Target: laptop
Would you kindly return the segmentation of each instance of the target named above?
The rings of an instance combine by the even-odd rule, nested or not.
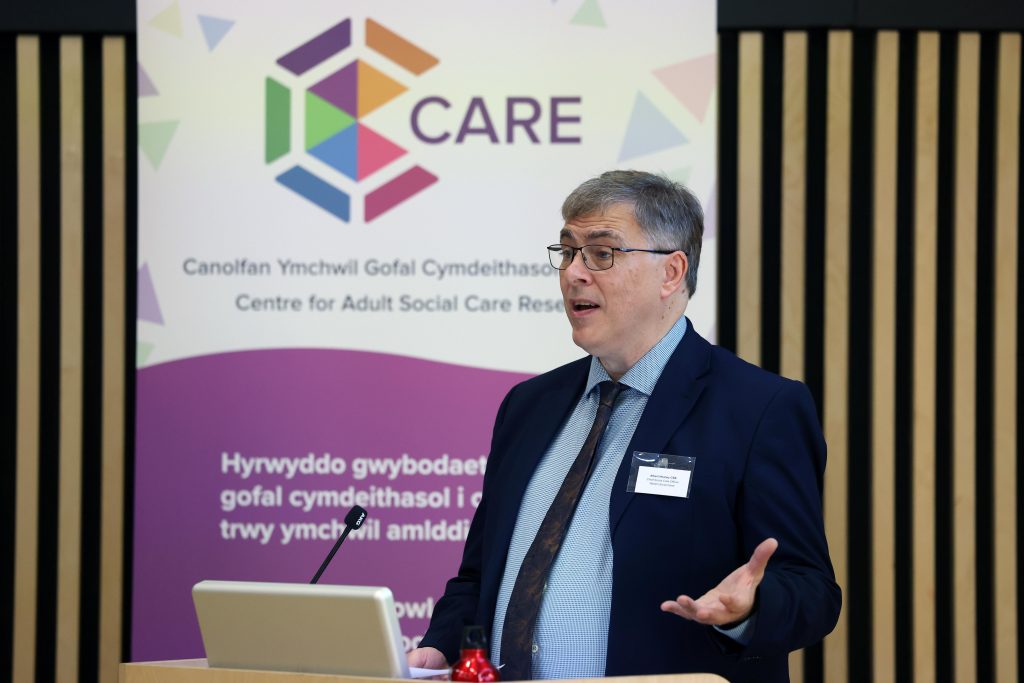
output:
[[[406,660],[392,593],[387,587],[351,586],[205,580],[195,585],[192,593],[209,667],[401,678],[408,678],[410,673]]]

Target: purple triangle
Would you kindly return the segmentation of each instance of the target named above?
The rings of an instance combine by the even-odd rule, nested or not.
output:
[[[138,96],[140,97],[160,95],[152,81],[144,69],[141,63],[137,63],[138,91]]]
[[[358,62],[354,61],[311,87],[310,91],[352,116],[358,119],[357,96],[357,84]]]
[[[164,322],[148,266],[145,262],[138,272],[137,295],[137,319],[164,325]]]

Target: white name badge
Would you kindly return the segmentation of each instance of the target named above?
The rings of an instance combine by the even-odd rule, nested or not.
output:
[[[695,461],[693,457],[635,451],[633,454],[629,478],[627,482],[627,492],[661,495],[685,498],[689,496]]]
[[[655,494],[682,497],[688,497],[691,474],[691,470],[679,470],[656,467],[640,466],[638,470],[635,492],[640,493]]]

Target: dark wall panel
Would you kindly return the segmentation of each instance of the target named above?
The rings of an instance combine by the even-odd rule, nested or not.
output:
[[[26,33],[85,33],[94,32],[117,33],[134,33],[136,18],[135,0],[89,0],[84,2],[80,0],[10,0],[0,4],[0,31]]]

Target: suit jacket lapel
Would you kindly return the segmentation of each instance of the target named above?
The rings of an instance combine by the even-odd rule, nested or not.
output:
[[[670,439],[678,430],[696,403],[706,384],[710,363],[711,345],[699,336],[688,321],[689,327],[665,367],[656,385],[619,467],[613,487],[610,503],[610,530],[613,538],[622,515],[636,494],[626,492],[626,488],[633,452],[637,450],[646,452],[661,453]]]
[[[495,546],[503,564],[526,488],[541,458],[545,454],[574,407],[584,387],[589,373],[590,362],[589,357],[579,364],[579,370],[575,380],[552,386],[540,396],[528,410],[529,423],[516,426],[519,431],[504,457],[500,472],[503,481],[500,499],[490,502],[497,507],[493,532]],[[498,571],[498,581],[501,575]]]

